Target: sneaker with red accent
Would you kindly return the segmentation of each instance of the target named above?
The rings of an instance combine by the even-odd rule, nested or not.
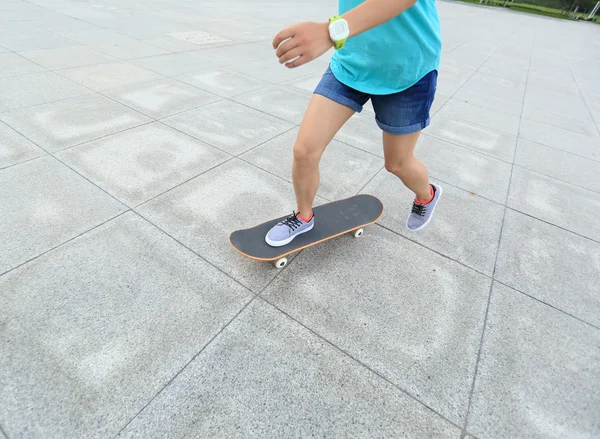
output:
[[[409,230],[414,231],[422,230],[430,221],[433,215],[436,206],[442,194],[442,190],[441,186],[435,184],[431,184],[432,192],[433,193],[431,199],[427,202],[423,203],[415,199],[413,202],[413,206],[407,221],[407,226]]]
[[[283,246],[291,242],[296,236],[309,231],[314,227],[314,215],[311,215],[310,220],[306,221],[300,217],[294,212],[293,214],[276,224],[267,234],[265,238],[266,241],[270,246],[277,247]]]

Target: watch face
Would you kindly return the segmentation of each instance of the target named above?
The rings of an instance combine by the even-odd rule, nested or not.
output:
[[[349,29],[346,20],[338,20],[331,24],[331,30],[332,36],[334,40],[341,40],[347,38],[349,34]]]

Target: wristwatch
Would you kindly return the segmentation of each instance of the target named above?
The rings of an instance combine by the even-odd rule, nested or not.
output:
[[[334,44],[335,49],[338,50],[342,48],[345,44],[349,36],[349,28],[348,24],[346,20],[340,16],[334,16],[329,19],[329,31],[330,37]]]

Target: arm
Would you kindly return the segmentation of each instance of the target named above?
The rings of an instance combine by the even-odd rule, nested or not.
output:
[[[333,43],[330,38],[328,29],[329,23],[304,22],[288,27],[277,34],[273,41],[273,46],[281,64],[285,63],[286,67],[293,68],[304,64],[320,56],[332,47]],[[366,0],[365,2],[344,14],[343,18],[347,20],[350,32],[350,38],[386,22],[400,14],[415,4],[417,0]]]

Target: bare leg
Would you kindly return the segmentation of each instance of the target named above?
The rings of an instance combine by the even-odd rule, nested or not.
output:
[[[428,201],[431,197],[431,190],[429,184],[428,170],[424,164],[414,156],[414,151],[420,132],[404,135],[393,135],[383,132],[383,138],[385,161],[385,166],[388,171],[400,178],[404,185],[415,193],[416,199],[420,201]]]
[[[355,111],[318,94],[313,94],[300,128],[297,140],[294,146],[294,159],[292,169],[292,176],[297,202],[297,213],[304,218],[309,218],[312,213],[312,207],[320,182],[319,163],[323,153],[337,132]]]

